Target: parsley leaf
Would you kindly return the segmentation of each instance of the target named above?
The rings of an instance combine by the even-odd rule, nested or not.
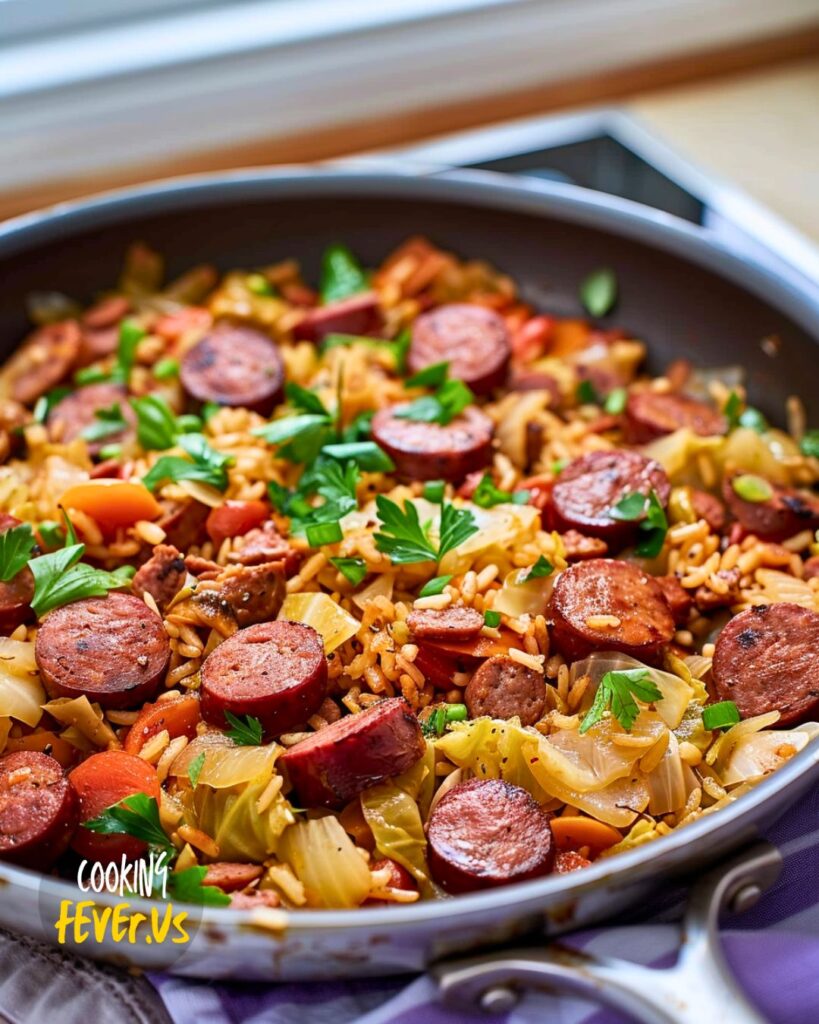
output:
[[[207,874],[207,866],[195,865],[181,871],[168,873],[168,887],[167,892],[170,899],[183,902],[215,906],[226,906],[230,904],[231,900],[230,896],[219,887],[202,884]]]
[[[137,417],[137,440],[144,450],[166,450],[174,445],[178,432],[176,417],[166,402],[157,395],[147,395],[142,397],[130,399],[130,403]]]
[[[554,570],[554,566],[541,554],[536,561],[528,571],[525,576],[526,581],[532,580],[549,576]]]
[[[226,467],[234,462],[232,457],[213,449],[203,435],[194,433],[180,435],[177,439],[177,443],[191,459],[164,455],[158,459],[143,479],[145,486],[152,490],[165,481],[193,480],[208,484],[221,491],[227,489],[228,479]]]
[[[800,449],[803,455],[807,457],[819,458],[819,430],[813,429],[807,431],[800,440]]]
[[[165,851],[170,858],[176,856],[176,849],[161,826],[158,805],[156,799],[142,792],[137,792],[108,807],[97,816],[82,823],[82,827],[98,834],[108,835],[117,834],[132,836],[145,842],[156,849]]]
[[[723,410],[723,414],[725,417],[728,425],[728,429],[731,430],[738,426],[740,413],[742,408],[742,401],[738,393],[733,389],[729,395]]]
[[[464,721],[468,719],[468,710],[465,704],[452,704],[450,705],[438,705],[420,724],[422,733],[425,737],[433,739],[442,736],[448,725],[453,722]]]
[[[663,547],[668,527],[667,515],[656,493],[652,488],[648,495],[637,492],[632,492],[624,496],[610,511],[611,518],[622,521],[639,521],[639,529],[641,536],[636,548],[636,553],[642,557],[653,558],[659,554]]]
[[[285,386],[285,394],[292,406],[304,413],[321,415],[330,418],[330,412],[316,393],[293,382],[288,382]]]
[[[225,710],[225,719],[231,728],[226,731],[226,735],[238,745],[257,746],[262,742],[263,729],[259,719],[251,715],[237,716]]]
[[[366,562],[362,559],[349,557],[337,557],[329,559],[332,565],[354,586],[358,586],[364,579],[368,573]]]
[[[393,564],[405,564],[426,561],[440,561],[447,552],[455,548],[478,530],[474,515],[467,509],[458,509],[452,504],[445,502],[441,505],[440,537],[437,551],[424,526],[420,523],[416,507],[410,502],[405,502],[403,509],[384,495],[376,495],[377,514],[384,529],[374,535],[377,549],[389,555]]]
[[[453,578],[452,574],[435,577],[430,580],[423,586],[419,592],[419,597],[431,596],[441,594],[445,588]]]
[[[466,408],[474,402],[474,394],[463,381],[448,378],[448,363],[444,362],[431,365],[406,381],[407,386],[413,387],[424,386],[436,388],[433,394],[423,396],[410,402],[403,407],[395,410],[394,415],[398,418],[406,418],[414,421],[431,422],[447,425]]]
[[[593,704],[580,725],[579,732],[584,733],[601,721],[606,711],[610,709],[612,714],[626,731],[631,729],[640,711],[637,700],[647,704],[662,699],[663,694],[651,679],[648,669],[639,668],[626,670],[607,672],[600,681]]]
[[[120,404],[115,402],[109,407],[95,409],[95,421],[90,424],[82,430],[80,436],[87,441],[99,441],[117,434],[121,432],[127,428],[127,423],[123,416]]]
[[[192,760],[188,768],[188,777],[192,787],[195,788],[198,782],[202,769],[204,765],[206,752],[203,750]]]
[[[747,405],[743,410],[743,402],[738,393],[732,389],[723,409],[723,414],[726,419],[729,431],[741,426],[745,428],[754,430],[758,433],[763,433],[769,429],[769,425],[764,415],[756,408]]]
[[[22,523],[7,530],[0,535],[0,581],[7,582],[14,578],[27,564],[35,546],[35,542],[31,526],[26,523]]]
[[[67,387],[58,387],[42,395],[38,398],[33,410],[33,417],[36,422],[41,423],[45,423],[51,410],[64,398],[71,393],[71,389]]]
[[[503,503],[526,504],[531,494],[528,490],[518,490],[514,492],[510,492],[497,488],[489,474],[484,474],[474,491],[471,499],[473,503],[482,508],[488,509],[498,504]]]
[[[34,595],[31,602],[32,609],[38,617],[55,608],[83,598],[105,596],[109,590],[126,587],[135,571],[132,566],[123,566],[111,572],[95,568],[80,561],[85,550],[85,544],[72,543],[56,551],[30,560],[29,565],[35,580]],[[66,540],[74,540],[70,533]]]
[[[601,268],[589,274],[581,283],[579,293],[582,304],[590,315],[596,317],[602,317],[611,311],[616,303],[618,289],[616,275],[610,268]]]
[[[322,257],[320,284],[320,292],[323,303],[332,303],[366,290],[368,286],[367,276],[356,258],[346,246],[339,244],[328,246]]]
[[[355,441],[336,444],[324,445],[321,450],[324,455],[337,460],[354,460],[360,469],[369,472],[392,472],[396,467],[388,454],[373,441]]]
[[[591,404],[602,405],[602,400],[594,385],[591,380],[587,378],[580,381],[577,386],[576,391],[576,395],[577,401],[582,405]]]

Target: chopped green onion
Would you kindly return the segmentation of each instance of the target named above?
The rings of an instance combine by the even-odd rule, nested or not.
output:
[[[427,582],[419,592],[419,597],[426,597],[441,594],[453,577],[449,574],[436,577]]]
[[[553,566],[542,554],[525,575],[526,581],[549,576],[554,570]]]
[[[332,565],[354,586],[358,586],[366,576],[368,571],[364,560],[357,558],[346,558],[338,557],[329,559]]]
[[[343,532],[338,522],[328,522],[308,525],[305,530],[306,538],[311,547],[319,547],[323,545],[337,543],[343,539]]]
[[[605,400],[604,407],[605,412],[611,415],[619,415],[625,408],[628,396],[628,391],[624,388],[620,387],[613,390],[609,393]]]
[[[322,452],[336,460],[346,460],[351,459],[356,461],[360,469],[369,472],[392,472],[396,467],[388,454],[373,441],[358,441],[352,442],[323,445]]]
[[[183,414],[175,418],[175,424],[177,433],[201,433],[203,426],[202,418],[193,414]]]
[[[550,468],[551,472],[555,475],[560,474],[567,464],[567,460],[563,459],[557,459],[552,462]]]
[[[739,711],[735,703],[729,700],[710,705],[702,709],[702,717],[703,727],[708,730],[729,728],[739,723],[741,719]]]
[[[484,622],[487,627],[496,628],[500,625],[501,617],[501,613],[494,610],[486,610],[484,613]]]
[[[449,362],[443,361],[428,366],[406,379],[406,386],[411,388],[420,387],[438,388],[447,380],[449,367]]]
[[[733,478],[731,482],[732,489],[743,500],[754,503],[760,503],[770,500],[774,494],[771,484],[762,477],[752,474],[742,474]]]
[[[275,291],[273,287],[266,277],[259,273],[254,273],[247,276],[245,283],[248,289],[254,294],[258,296],[269,297],[274,295]]]
[[[453,722],[464,721],[468,718],[468,711],[465,704],[450,704],[445,710],[445,718],[447,723]]]
[[[164,380],[173,378],[178,376],[179,372],[179,364],[178,360],[172,357],[167,357],[159,360],[154,364],[153,369],[154,377],[158,380]]]
[[[435,504],[439,504],[443,501],[445,493],[445,482],[442,480],[429,481],[424,485],[423,492],[423,497],[430,502]]]
[[[579,403],[583,405],[590,404],[601,404],[601,399],[591,380],[585,379],[578,383],[576,390],[576,397]]]
[[[617,300],[618,289],[616,276],[613,270],[605,267],[594,271],[585,278],[580,286],[579,294],[584,307],[591,316],[602,317],[611,311]]]
[[[762,434],[770,428],[766,418],[758,409],[751,407],[747,407],[740,415],[738,421],[739,425],[745,428],[751,429],[758,433]]]
[[[110,379],[110,374],[98,367],[90,366],[78,370],[74,375],[74,382],[80,386],[94,383],[98,383],[106,381]]]
[[[119,459],[122,454],[122,444],[112,444],[106,445],[99,449],[99,458],[102,460]]]
[[[819,458],[819,429],[813,429],[807,431],[803,436],[800,442],[800,450],[805,457]]]
[[[217,403],[210,401],[206,401],[201,408],[201,416],[206,424],[215,414],[219,412],[222,407]]]

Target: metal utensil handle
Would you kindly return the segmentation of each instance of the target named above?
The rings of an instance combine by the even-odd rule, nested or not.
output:
[[[777,880],[782,863],[778,850],[767,844],[759,844],[704,876],[692,889],[682,923],[682,942],[676,964],[668,968],[650,968],[617,958],[597,956],[554,942],[542,948],[524,948],[438,964],[431,972],[444,1002],[491,1012],[509,1011],[527,988],[566,992],[618,1010],[646,1024],[700,1024],[704,1021],[730,1020],[731,1024],[765,1024],[765,1018],[748,1002],[728,967],[723,954],[718,931],[719,914],[727,908],[737,913],[747,909]]]

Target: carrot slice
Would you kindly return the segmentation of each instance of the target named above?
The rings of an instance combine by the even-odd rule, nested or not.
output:
[[[197,697],[190,695],[184,695],[179,697],[145,705],[129,731],[124,741],[124,750],[130,754],[138,754],[147,741],[162,730],[167,730],[171,739],[184,735],[191,739],[196,735],[196,728],[200,720],[200,703]]]
[[[60,504],[67,508],[84,512],[97,522],[103,532],[112,533],[118,528],[132,525],[140,520],[153,520],[161,514],[162,509],[149,490],[140,482],[106,478],[99,478],[76,484],[64,492],[60,499]]]
[[[6,743],[4,754],[23,750],[44,752],[49,754],[53,757],[65,768],[70,767],[77,759],[79,755],[78,749],[53,732],[45,730],[31,733],[21,737],[9,738]]]
[[[614,845],[622,839],[620,832],[611,826],[591,818],[577,815],[567,815],[553,818],[550,825],[557,850],[576,850],[586,846],[596,853]]]
[[[80,821],[84,822],[98,816],[102,811],[132,794],[142,792],[159,800],[160,786],[156,770],[143,759],[123,751],[104,751],[88,757],[70,773],[69,780],[80,801]],[[124,856],[130,860],[139,858],[146,851],[146,843],[131,836],[97,834],[79,825],[72,840],[72,848],[82,857],[106,863],[118,861]]]

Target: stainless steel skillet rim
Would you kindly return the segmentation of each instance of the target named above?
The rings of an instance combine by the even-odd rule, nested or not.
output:
[[[790,280],[732,251],[685,221],[635,203],[555,182],[514,180],[486,171],[444,171],[425,176],[409,173],[342,169],[331,167],[255,169],[177,178],[66,203],[18,217],[0,226],[0,258],[53,238],[145,216],[213,203],[327,195],[372,196],[453,202],[521,212],[599,228],[674,253],[728,279],[781,309],[819,339],[819,307],[802,289],[797,279]],[[463,918],[520,903],[536,910],[537,904],[557,895],[569,901],[615,876],[625,883],[642,876],[645,865],[678,870],[684,865],[689,848],[702,838],[724,836],[753,823],[753,811],[764,811],[819,763],[819,743],[813,743],[735,804],[652,843],[596,864],[575,875],[558,876],[438,902],[348,911],[287,911],[287,932],[418,925],[439,918],[444,906]],[[0,882],[63,899],[77,898],[75,884],[3,863],[0,867]],[[247,923],[253,912],[205,907],[202,922],[225,925]],[[95,895],[101,905],[117,903],[115,894]],[[152,906],[148,900],[133,899],[130,904],[143,911]]]

